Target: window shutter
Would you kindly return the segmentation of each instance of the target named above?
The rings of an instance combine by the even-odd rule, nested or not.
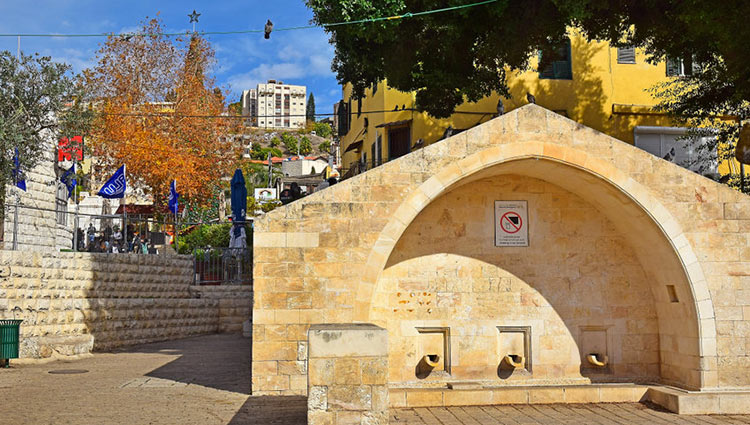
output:
[[[557,61],[553,63],[554,77],[556,79],[572,79],[572,75],[571,64],[569,61]]]
[[[353,113],[351,105],[351,97],[347,103],[347,107],[346,110],[348,114],[347,125],[347,133],[351,127],[352,117]]]
[[[693,65],[693,61],[692,56],[688,55],[683,60],[683,74],[680,75],[685,75],[687,76],[692,75],[694,66]]]
[[[348,105],[343,100],[339,102],[338,116],[339,120],[338,127],[338,132],[341,137],[347,134],[349,130],[349,120]]]
[[[667,58],[666,67],[667,72],[666,73],[667,76],[679,76],[680,74],[680,61],[679,59],[671,58]]]
[[[702,67],[700,63],[698,62],[694,56],[691,58],[692,62],[692,75],[698,74],[702,71]]]
[[[539,77],[543,79],[572,79],[571,43],[569,39],[564,43],[552,52],[547,53],[553,56],[554,60],[543,69],[539,71]],[[539,52],[539,61],[542,61],[543,52]]]
[[[635,51],[635,47],[627,47],[623,48],[618,48],[617,53],[617,59],[618,63],[623,64],[635,64],[636,62]]]
[[[378,134],[376,141],[377,148],[376,150],[377,158],[377,162],[378,164],[382,164],[382,136]]]

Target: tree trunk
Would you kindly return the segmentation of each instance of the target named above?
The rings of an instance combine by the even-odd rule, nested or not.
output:
[[[4,238],[5,222],[6,204],[5,200],[6,200],[7,187],[5,183],[0,182],[0,249],[5,249],[6,246]]]

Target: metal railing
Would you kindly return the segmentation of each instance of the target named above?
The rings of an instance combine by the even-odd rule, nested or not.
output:
[[[7,234],[10,240],[5,240],[7,249],[18,249],[18,233],[33,232],[48,235],[57,239],[57,245],[64,249],[82,252],[133,253],[157,253],[173,242],[175,227],[172,217],[162,220],[135,214],[126,215],[118,214],[91,214],[60,207],[53,209],[21,204],[5,204],[5,216],[11,215],[11,220],[5,223]],[[184,229],[190,226],[208,223],[179,222],[179,228]],[[30,221],[26,216],[34,217]]]
[[[252,285],[252,269],[253,265],[252,248],[240,248],[208,247],[206,248],[200,248],[193,251],[194,273],[194,284],[199,285]]]
[[[366,162],[360,161],[355,162],[351,163],[348,167],[342,167],[340,170],[341,176],[341,180],[344,180],[350,178],[384,164],[392,160],[385,158],[380,160],[371,160]]]

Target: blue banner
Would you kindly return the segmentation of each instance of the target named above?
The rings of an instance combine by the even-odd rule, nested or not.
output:
[[[61,182],[67,187],[68,191],[68,198],[70,198],[74,191],[77,184],[77,178],[75,168],[75,162],[72,167],[62,174],[60,178]]]
[[[168,199],[168,205],[169,209],[173,214],[177,214],[179,208],[178,201],[179,195],[176,190],[176,180],[173,180],[170,185],[170,191]]]
[[[109,199],[120,198],[124,198],[127,185],[126,183],[125,168],[125,164],[119,168],[101,188],[98,193],[99,196]]]
[[[15,149],[15,154],[13,160],[14,160],[13,177],[16,186],[21,190],[26,191],[26,182],[24,177],[21,171],[20,166],[19,152],[17,146]]]

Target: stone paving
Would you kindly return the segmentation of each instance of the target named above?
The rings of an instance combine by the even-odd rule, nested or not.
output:
[[[100,353],[77,361],[27,364],[15,361],[10,369],[0,369],[0,424],[26,425],[49,424],[97,425],[102,424],[175,424],[226,425],[261,424],[306,425],[306,397],[292,396],[250,397],[250,341],[237,335],[210,335],[186,339],[145,345],[113,353]],[[455,425],[516,424],[655,424],[674,423],[697,424],[750,424],[750,416],[679,416],[640,404],[597,404],[590,405],[484,406],[480,407],[396,409],[391,412],[391,424]]]
[[[650,424],[750,424],[750,415],[724,415],[680,416],[654,406],[637,403],[601,403],[603,404],[530,405],[477,406],[463,407],[399,409],[392,412],[390,424],[440,425],[543,424],[574,424],[578,425],[591,424],[613,425]]]

